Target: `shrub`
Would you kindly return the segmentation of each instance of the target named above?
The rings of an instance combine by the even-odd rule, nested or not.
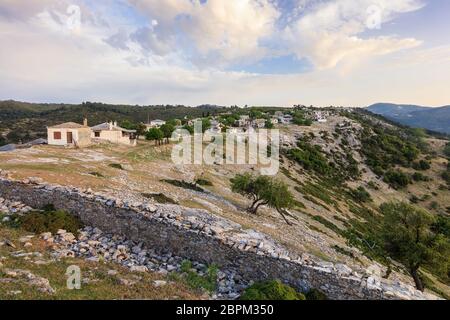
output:
[[[301,293],[298,292],[293,288],[280,282],[279,280],[271,280],[273,281],[258,282],[247,288],[241,296],[241,300],[306,300],[305,296]]]
[[[310,289],[305,295],[307,300],[328,300],[328,298],[324,293],[319,290],[315,289]]]
[[[174,200],[161,193],[142,193],[141,195],[146,198],[151,199],[159,203],[166,204],[179,204]]]
[[[117,163],[113,163],[109,164],[109,167],[121,170],[124,170],[123,166],[121,164]]]
[[[320,174],[326,174],[331,172],[332,168],[329,164],[327,158],[323,155],[319,146],[314,146],[301,140],[298,144],[298,148],[289,150],[289,154],[290,158],[294,160],[303,166],[307,170],[312,170]]]
[[[390,170],[385,173],[384,180],[388,184],[395,189],[400,189],[404,188],[411,182],[410,177],[406,174],[400,171],[392,170]]]
[[[363,186],[359,186],[356,190],[351,190],[351,194],[353,198],[357,201],[362,202],[367,202],[372,200],[370,194]]]
[[[185,275],[184,279],[188,285],[192,288],[197,289],[204,289],[211,293],[215,291],[217,286],[217,277],[218,267],[214,264],[208,267],[207,271],[205,276],[201,276],[192,270],[192,263],[188,260],[184,260],[181,264],[181,270]]]
[[[430,178],[426,176],[419,172],[415,172],[412,176],[412,178],[413,180],[418,182],[421,181],[429,181],[430,179]]]
[[[89,172],[89,175],[96,176],[94,177],[104,178],[104,175],[98,172]]]
[[[417,162],[413,162],[412,166],[415,170],[419,170],[424,171],[430,169],[431,167],[429,162],[424,160],[421,160]]]
[[[57,211],[33,212],[28,214],[20,218],[20,225],[24,230],[38,234],[45,232],[49,232],[56,233],[59,229],[63,229],[74,234],[78,234],[78,230],[82,227],[80,220],[74,216],[62,210]]]
[[[204,190],[200,187],[198,186],[194,183],[190,183],[185,181],[173,180],[168,179],[164,179],[160,181],[162,181],[173,185],[178,187],[186,189],[200,192],[204,192]]]
[[[450,143],[447,143],[444,149],[444,153],[449,159],[450,157]]]
[[[200,178],[196,180],[195,183],[201,186],[213,186],[213,185],[210,181],[205,179]]]

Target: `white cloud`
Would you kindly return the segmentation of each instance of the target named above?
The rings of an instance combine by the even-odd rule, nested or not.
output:
[[[212,0],[202,3],[198,0],[172,0],[168,1],[150,0],[129,0],[136,8],[158,22],[156,26],[140,30],[138,38],[143,40],[143,46],[148,49],[152,49],[156,54],[165,54],[169,49],[177,51],[185,49],[183,53],[189,56],[195,63],[204,64],[223,65],[241,60],[258,60],[266,54],[267,49],[260,45],[261,41],[275,34],[275,23],[280,14],[270,0]]]
[[[420,9],[423,5],[422,1],[414,0],[334,0],[325,2],[319,2],[302,15],[298,20],[285,28],[284,35],[290,49],[294,51],[299,58],[304,57],[309,59],[319,68],[329,68],[334,67],[340,62],[346,59],[358,59],[362,57],[368,57],[385,54],[400,50],[418,46],[421,42],[412,38],[404,39],[384,36],[380,37],[365,38],[360,35],[372,26],[381,26],[391,20],[398,14]],[[377,8],[381,11],[376,12]]]

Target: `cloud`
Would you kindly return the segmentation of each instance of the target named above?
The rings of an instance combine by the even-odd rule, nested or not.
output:
[[[177,103],[195,105],[200,103],[274,105],[290,105],[299,103],[323,105],[362,105],[379,100],[425,104],[446,104],[450,98],[443,88],[450,80],[447,71],[450,67],[447,48],[424,50],[420,41],[411,37],[403,38],[384,32],[383,24],[393,21],[398,15],[418,9],[424,4],[410,0],[372,1],[266,0],[210,0],[206,1],[192,0],[120,0],[85,5],[79,0],[82,23],[78,33],[67,27],[68,3],[63,0],[23,1],[0,0],[0,40],[5,50],[0,50],[0,99],[17,99],[48,102],[80,102],[84,100],[139,104]],[[289,55],[312,62],[316,68],[300,74],[264,75],[248,72],[231,72],[233,66],[262,61],[271,61],[276,57]],[[374,3],[384,8],[380,31],[367,33],[368,6]]]
[[[283,36],[291,50],[300,58],[307,58],[319,68],[333,68],[340,62],[347,59],[356,59],[391,53],[402,49],[406,49],[418,46],[421,42],[413,38],[401,39],[390,36],[385,36],[364,38],[362,34],[370,28],[380,27],[394,18],[397,14],[418,10],[423,6],[422,1],[414,0],[333,0],[335,1],[319,2],[309,1],[310,7],[294,22],[284,29]]]
[[[261,58],[266,55],[267,49],[260,44],[263,40],[274,35],[276,21],[280,14],[270,0],[210,0],[206,1],[194,0],[172,0],[168,1],[148,0],[128,0],[139,11],[158,23],[156,27],[140,29],[133,39],[140,41],[144,48],[152,50],[157,54],[165,54],[169,49],[177,51],[182,50],[183,54],[191,58],[194,63],[201,64],[225,65],[233,62],[249,59],[253,61]]]

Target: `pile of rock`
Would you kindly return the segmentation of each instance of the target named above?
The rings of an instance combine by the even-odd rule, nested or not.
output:
[[[0,212],[8,215],[13,214],[24,214],[29,212],[33,210],[32,208],[20,202],[16,201],[11,201],[0,197]]]
[[[29,285],[34,286],[40,291],[47,294],[53,294],[56,292],[54,288],[51,287],[48,279],[34,275],[34,274],[27,270],[17,269],[3,269],[4,277],[2,277],[2,282],[14,282],[20,280],[26,280]]]
[[[59,259],[69,257],[81,257],[91,261],[105,261],[117,263],[129,269],[133,272],[157,272],[163,274],[167,274],[171,272],[182,272],[181,266],[184,259],[169,252],[161,253],[151,248],[147,248],[141,243],[136,243],[121,236],[106,234],[97,228],[86,227],[79,231],[78,238],[64,230],[59,230],[54,236],[50,233],[44,233],[40,235],[42,239],[53,245],[54,251],[54,256]],[[232,271],[223,270],[218,272],[218,286],[217,293],[213,295],[213,298],[224,299],[234,299],[240,296],[240,292],[248,286],[236,273]],[[201,276],[207,275],[207,266],[198,262],[192,262],[192,271]]]

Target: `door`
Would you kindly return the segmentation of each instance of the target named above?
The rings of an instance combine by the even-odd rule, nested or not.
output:
[[[68,144],[72,144],[73,142],[73,137],[72,132],[67,132],[67,142]]]

